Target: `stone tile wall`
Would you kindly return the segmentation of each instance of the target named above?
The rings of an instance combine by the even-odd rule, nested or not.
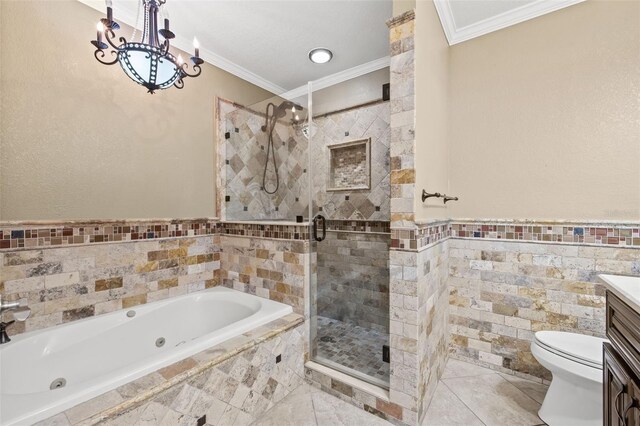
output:
[[[389,220],[389,166],[390,122],[389,101],[324,115],[313,119],[318,129],[312,139],[311,156],[314,162],[312,170],[313,212],[322,211],[329,219]],[[331,158],[329,146],[370,137],[370,189],[326,191],[330,185],[330,164]],[[352,176],[343,173],[339,178],[343,185],[362,183],[366,174],[356,166],[362,163],[359,161],[344,169],[351,170]],[[342,147],[339,151],[348,150]]]
[[[417,259],[418,287],[418,372],[418,411],[419,423],[421,424],[427,409],[436,389],[438,382],[444,371],[448,355],[450,337],[449,332],[449,291],[448,287],[449,261],[449,241],[445,240],[419,251]]]
[[[393,226],[411,225],[415,218],[414,206],[415,180],[415,96],[414,67],[414,10],[392,19],[388,24],[390,29],[390,86],[391,133],[390,154],[390,173],[391,221]]]
[[[317,294],[317,311],[319,315],[388,333],[389,327],[389,250],[390,237],[388,233],[346,232],[341,231],[328,231],[325,240],[317,244],[317,271],[318,275]]]
[[[195,291],[218,285],[219,279],[220,258],[218,236],[197,236],[154,240],[44,248],[29,250],[11,250],[0,253],[0,292],[5,300],[26,299],[32,314],[25,322],[17,322],[8,328],[11,335],[44,328]]]
[[[465,239],[450,239],[450,274],[449,279],[451,314],[451,356],[499,369],[549,380],[551,374],[533,358],[529,348],[535,332],[541,330],[558,330],[603,336],[605,331],[605,289],[596,277],[600,272],[628,275],[640,275],[640,250],[631,248],[567,244]]]
[[[305,290],[307,285],[308,269],[310,250],[310,241],[301,241],[254,238],[227,235],[220,237],[220,243],[223,248],[221,255],[221,281],[223,285],[241,291],[291,305],[296,313],[304,314],[305,308]]]
[[[418,424],[424,415],[444,368],[448,354],[448,291],[447,286],[448,264],[448,240],[442,240],[418,250],[391,249],[390,329],[391,357],[390,400],[403,407],[403,421],[408,424]]]
[[[295,219],[296,215],[308,216],[308,141],[299,129],[282,120],[276,124],[273,134],[274,147],[280,185],[276,193],[268,194],[262,190],[263,170],[267,161],[268,133],[260,128],[266,123],[264,114],[218,98],[218,143],[217,204],[219,217],[228,220]],[[273,152],[271,152],[267,170],[266,180],[267,190],[274,191],[276,182],[275,173],[273,166]]]

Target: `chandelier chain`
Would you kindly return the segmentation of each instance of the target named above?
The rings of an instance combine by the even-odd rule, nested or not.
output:
[[[137,34],[137,29],[140,23],[140,10],[141,10],[143,6],[142,2],[144,1],[142,0],[138,0],[138,5],[136,17],[133,28],[132,35],[130,40],[133,42],[134,41]]]

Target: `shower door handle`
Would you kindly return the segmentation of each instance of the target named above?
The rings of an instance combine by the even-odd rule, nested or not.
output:
[[[314,217],[312,222],[313,224],[313,236],[314,240],[320,242],[324,240],[326,236],[326,218],[319,214]],[[322,235],[321,238],[318,234],[318,222],[321,222],[322,230]]]

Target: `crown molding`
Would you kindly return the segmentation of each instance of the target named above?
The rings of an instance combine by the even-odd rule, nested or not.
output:
[[[206,48],[200,47],[200,57],[206,62],[274,94],[285,92],[285,89],[274,83],[223,57]],[[177,35],[171,42],[171,46],[186,52],[190,52],[193,48],[192,41],[182,36]],[[118,22],[126,24],[132,28],[135,26],[136,14],[118,9],[115,16]],[[103,1],[89,0],[77,0],[80,2],[96,10],[107,13]]]
[[[384,68],[390,65],[390,56],[386,56],[336,73],[335,73],[310,82],[313,91],[320,90],[334,85]],[[283,93],[281,97],[289,100],[308,95],[308,85],[304,85]]]
[[[582,2],[586,0],[539,0],[467,26],[458,28],[455,21],[450,5],[451,0],[433,0],[449,45],[453,45],[517,24]]]

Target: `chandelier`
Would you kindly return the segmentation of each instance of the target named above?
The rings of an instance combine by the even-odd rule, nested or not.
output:
[[[191,72],[179,54],[177,58],[169,51],[171,39],[175,38],[175,34],[170,30],[168,14],[164,12],[164,28],[158,30],[158,13],[167,0],[141,0],[140,6],[144,14],[144,26],[139,40],[135,41],[137,31],[135,25],[130,43],[123,37],[119,37],[117,42],[113,42],[116,38],[115,31],[120,29],[120,25],[114,21],[111,0],[107,0],[107,17],[100,20],[97,25],[97,38],[91,42],[96,48],[94,55],[99,62],[106,65],[112,65],[119,63],[126,74],[135,82],[147,88],[149,94],[173,86],[179,89],[184,88],[184,77],[198,77],[201,73],[200,65],[204,62],[199,56],[199,46],[197,41],[194,37],[195,54],[190,59],[193,64]],[[113,59],[106,57],[108,51]]]

